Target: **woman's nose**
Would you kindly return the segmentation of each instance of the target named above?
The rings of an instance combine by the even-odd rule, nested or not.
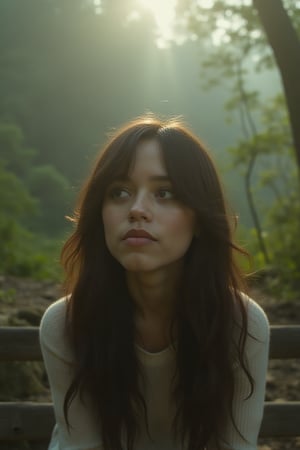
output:
[[[129,213],[129,219],[131,222],[136,221],[142,220],[147,221],[151,220],[152,216],[151,208],[150,206],[149,199],[146,198],[146,195],[137,195],[131,207]]]

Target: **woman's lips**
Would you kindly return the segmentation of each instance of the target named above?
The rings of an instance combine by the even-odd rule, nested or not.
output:
[[[135,246],[139,246],[148,244],[152,243],[157,240],[151,235],[151,234],[144,230],[140,229],[133,229],[129,231],[124,235],[123,239],[128,245]]]

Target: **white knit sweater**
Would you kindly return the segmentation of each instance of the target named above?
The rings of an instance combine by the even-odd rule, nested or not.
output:
[[[72,403],[69,412],[69,418],[71,429],[69,434],[65,424],[63,409],[64,397],[72,379],[73,371],[73,357],[64,334],[64,327],[67,301],[63,298],[52,304],[46,311],[42,319],[40,330],[40,343],[49,380],[54,407],[56,422],[49,449],[54,450],[105,450],[102,445],[100,432],[91,413],[88,398],[82,402],[77,396]],[[229,417],[222,444],[223,449],[240,450],[253,450],[257,448],[257,438],[263,413],[266,374],[268,361],[269,339],[269,323],[263,310],[252,300],[245,296],[245,303],[247,307],[250,333],[258,339],[258,341],[248,337],[246,343],[246,350],[250,370],[255,382],[254,393],[249,399],[245,400],[249,393],[249,385],[248,380],[240,367],[236,367],[236,384],[233,407],[234,415],[237,426],[248,442],[244,442],[231,423]],[[144,429],[136,445],[136,450],[181,450],[178,442],[174,441],[171,430],[171,419],[174,413],[174,408],[169,391],[175,363],[175,354],[173,348],[169,347],[159,353],[149,353],[136,345],[138,357],[143,365],[146,378],[146,385],[144,395],[147,407],[151,440]]]

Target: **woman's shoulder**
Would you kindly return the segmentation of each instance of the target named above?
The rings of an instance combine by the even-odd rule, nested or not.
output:
[[[45,311],[42,317],[40,325],[40,331],[42,335],[45,334],[53,333],[53,329],[61,329],[64,325],[65,319],[66,317],[67,299],[68,298],[64,297],[51,304]]]
[[[63,297],[53,303],[47,308],[42,317],[39,330],[40,340],[42,348],[46,347],[54,353],[58,354],[71,362],[72,359],[66,335],[66,329],[65,325],[66,321],[67,303],[67,297]]]
[[[259,344],[268,345],[270,336],[270,326],[268,318],[265,312],[261,306],[254,300],[247,295],[242,292],[241,297],[247,316],[248,335],[254,339],[247,340],[250,345],[250,340],[253,344],[255,342]]]
[[[254,300],[243,293],[243,297],[248,315],[249,331],[253,331],[256,334],[261,334],[263,338],[269,331],[270,326],[268,318],[265,312],[261,306]]]

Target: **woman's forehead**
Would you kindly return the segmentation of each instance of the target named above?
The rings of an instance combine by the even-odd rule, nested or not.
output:
[[[146,175],[161,176],[166,176],[167,172],[161,148],[157,141],[153,140],[149,141],[143,141],[138,144],[136,149],[134,161],[131,162],[129,170],[129,174],[133,176],[142,173]]]

